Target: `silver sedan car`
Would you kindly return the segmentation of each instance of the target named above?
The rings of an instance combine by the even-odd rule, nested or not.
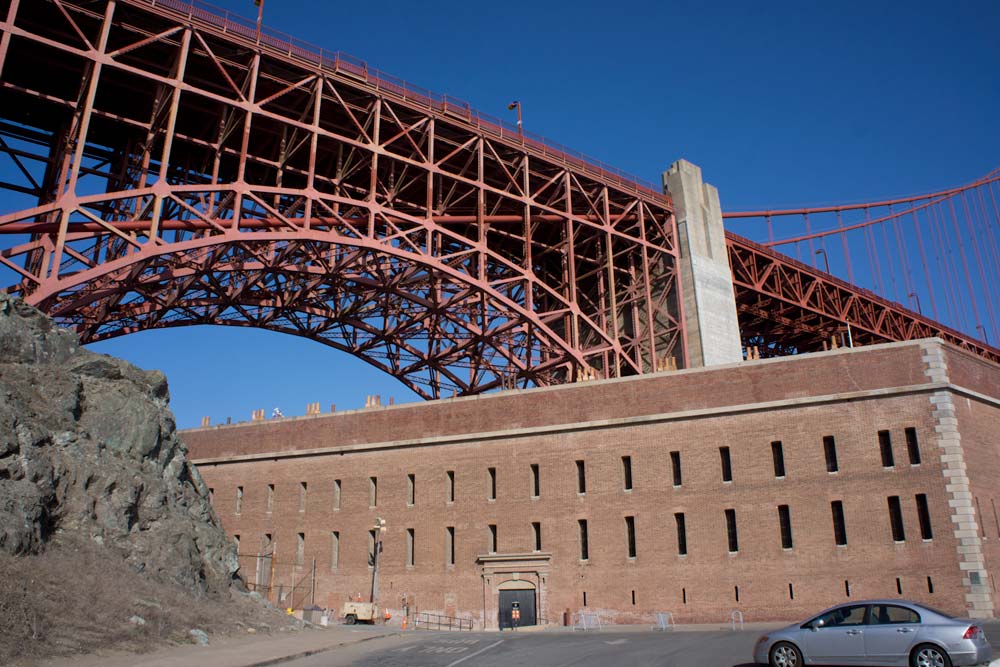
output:
[[[804,665],[878,665],[910,667],[941,667],[987,665],[991,659],[991,650],[981,627],[971,620],[952,617],[944,613],[910,601],[889,599],[851,602],[828,609],[803,623],[789,626],[762,636],[755,645],[754,662],[775,667],[800,667]]]

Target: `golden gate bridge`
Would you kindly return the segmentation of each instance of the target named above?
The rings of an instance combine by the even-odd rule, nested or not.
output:
[[[350,353],[389,373],[426,398],[651,372],[688,365],[675,209],[664,189],[474,109],[459,99],[415,87],[347,55],[314,46],[199,2],[175,0],[0,0],[0,153],[8,160],[0,187],[32,201],[29,207],[0,214],[0,261],[15,282],[7,288],[92,342],[149,329],[204,324],[257,327],[302,336]],[[726,214],[726,238],[742,343],[768,356],[819,350],[849,329],[855,345],[937,336],[993,361],[1000,361],[998,318],[1000,263],[999,171],[971,183],[938,192],[864,204]]]

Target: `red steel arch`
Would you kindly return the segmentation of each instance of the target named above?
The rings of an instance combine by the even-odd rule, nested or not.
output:
[[[617,172],[477,113],[460,101],[423,92],[339,54],[327,53],[191,3],[159,0],[0,0],[0,152],[11,160],[20,179],[1,186],[35,199],[38,205],[0,217],[0,232],[13,242],[0,252],[0,263],[22,278],[11,290],[80,332],[85,343],[145,329],[196,324],[255,326],[304,336],[352,353],[396,376],[424,397],[474,393],[501,386],[543,385],[591,376],[628,376],[684,362],[672,205],[668,197]]]

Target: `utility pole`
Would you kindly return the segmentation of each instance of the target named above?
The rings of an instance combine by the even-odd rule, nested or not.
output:
[[[386,521],[381,518],[376,518],[374,527],[375,539],[374,543],[373,566],[370,602],[375,603],[377,598],[378,574],[378,568],[382,546],[382,534],[386,529]]]

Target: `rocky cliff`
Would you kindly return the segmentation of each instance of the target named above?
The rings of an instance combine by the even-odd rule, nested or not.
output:
[[[15,554],[37,553],[51,541],[90,539],[124,558],[134,569],[157,580],[200,591],[222,591],[233,585],[238,564],[234,547],[226,537],[209,503],[208,491],[175,433],[166,379],[161,372],[140,370],[129,363],[81,348],[74,333],[56,327],[39,311],[0,293],[0,551]]]

